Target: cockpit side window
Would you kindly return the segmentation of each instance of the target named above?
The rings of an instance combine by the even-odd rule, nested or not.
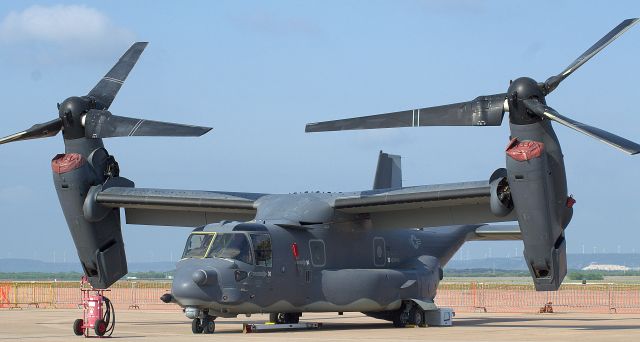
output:
[[[267,234],[250,234],[251,239],[255,254],[256,264],[258,266],[272,267],[272,249],[270,236]]]
[[[215,234],[207,233],[209,234],[197,233],[192,233],[189,237],[186,244],[183,254],[182,258],[200,258],[204,257]]]
[[[252,264],[252,255],[247,237],[244,233],[218,233],[211,247],[207,257],[224,258],[240,261],[248,264]]]

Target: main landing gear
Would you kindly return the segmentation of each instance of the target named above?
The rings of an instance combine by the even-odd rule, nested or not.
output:
[[[196,318],[192,320],[192,332],[195,334],[200,334],[202,333],[207,334],[211,334],[215,332],[215,322],[214,322],[217,317],[208,315],[208,313],[204,313],[203,317]]]
[[[298,324],[299,320],[302,315],[301,313],[271,313],[269,316],[269,321],[276,324]]]
[[[401,328],[410,325],[421,327],[426,327],[425,316],[424,310],[422,310],[419,306],[412,302],[405,302],[400,309],[393,313],[393,320],[392,320],[394,327]]]

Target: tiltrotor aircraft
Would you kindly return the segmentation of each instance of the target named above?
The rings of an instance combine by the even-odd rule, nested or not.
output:
[[[393,321],[395,326],[424,323],[424,311],[435,309],[434,300],[443,268],[466,240],[523,239],[525,259],[537,290],[557,290],[566,274],[565,230],[572,217],[574,200],[568,195],[562,153],[551,123],[556,121],[631,154],[640,153],[640,145],[610,133],[567,118],[546,104],[545,97],[573,72],[639,20],[630,18],[617,26],[560,73],[541,83],[525,77],[511,81],[506,93],[479,97],[468,102],[351,119],[308,124],[308,132],[335,130],[448,125],[501,125],[504,113],[508,111],[511,135],[506,151],[506,168],[497,169],[488,179],[474,182],[402,187],[399,156],[380,153],[373,189],[357,192],[272,194],[135,188],[133,182],[121,176],[116,160],[104,147],[102,138],[129,136],[200,136],[210,128],[149,121],[113,115],[107,110],[147,43],[135,43],[86,96],[70,97],[58,105],[59,117],[2,139],[0,143],[53,136],[62,131],[66,151],[52,159],[54,185],[86,276],[95,288],[107,288],[128,272],[121,228],[119,207],[125,209],[126,223],[135,224],[196,227],[187,240],[182,259],[177,265],[171,292],[161,299],[179,304],[193,321],[192,331],[210,333],[215,330],[214,318],[256,313],[271,313],[273,322],[296,323],[303,312],[362,312],[370,316]],[[517,220],[518,226],[500,226],[492,223]]]

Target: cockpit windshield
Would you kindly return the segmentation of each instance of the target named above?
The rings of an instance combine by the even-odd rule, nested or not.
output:
[[[253,264],[251,249],[247,238],[244,233],[218,233],[213,243],[207,256],[209,258],[225,258],[240,261],[249,264]]]
[[[235,260],[249,264],[254,264],[254,259],[249,240],[246,234],[241,232],[227,233],[203,232],[194,232],[189,237],[186,244],[182,258],[221,258]],[[255,251],[256,265],[261,266],[271,267],[272,260],[271,253],[271,241],[269,235],[261,233],[252,233],[251,238]]]
[[[189,237],[186,244],[183,254],[182,258],[201,258],[205,256],[211,242],[215,236],[215,233],[192,233]]]

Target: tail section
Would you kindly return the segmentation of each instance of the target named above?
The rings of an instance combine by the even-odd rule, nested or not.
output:
[[[380,151],[373,187],[374,190],[394,188],[402,188],[402,182],[401,157],[402,156],[389,154],[382,151]]]

